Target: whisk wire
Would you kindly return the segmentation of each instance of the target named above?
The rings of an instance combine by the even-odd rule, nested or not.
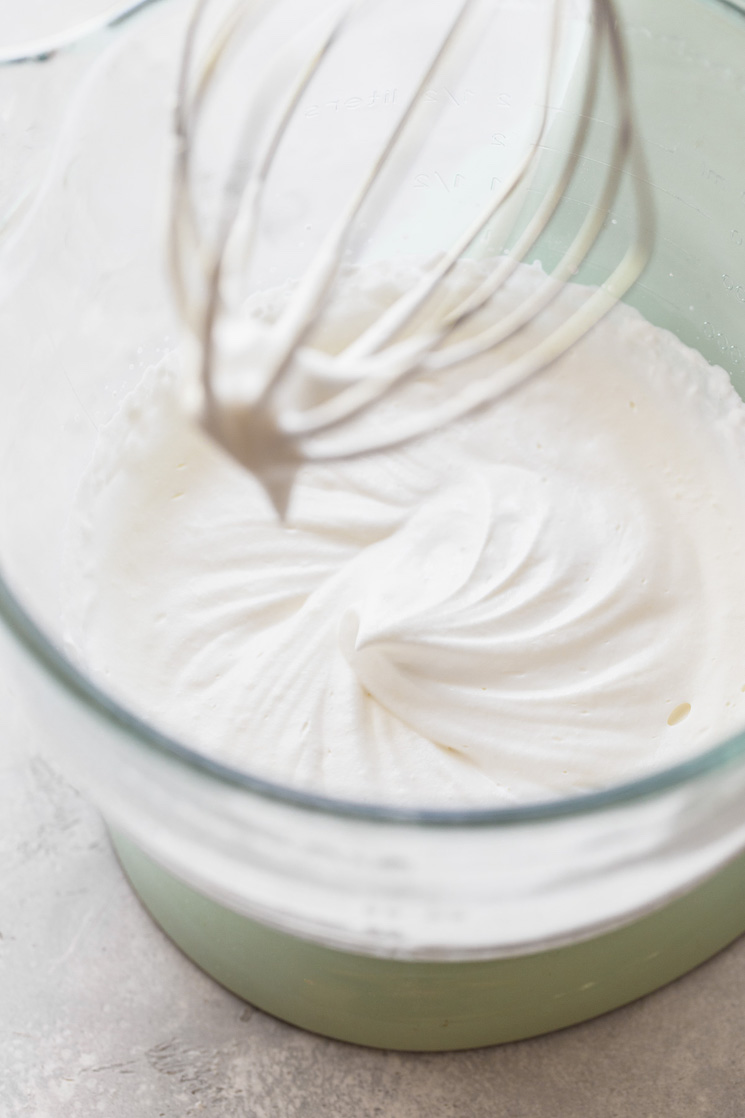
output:
[[[354,195],[349,205],[332,228],[319,249],[280,319],[281,332],[286,339],[284,353],[267,377],[265,388],[257,401],[257,407],[266,406],[289,369],[291,357],[314,324],[339,268],[343,250],[354,222],[412,118],[425,90],[430,86],[452,49],[457,36],[476,0],[462,0],[457,12],[431,61],[420,78],[405,108]]]
[[[597,0],[597,9],[609,33],[613,76],[622,109],[622,117],[609,167],[610,172],[600,196],[563,260],[564,267],[575,273],[587,249],[590,233],[598,234],[620,183],[625,158],[630,157],[638,220],[636,236],[611,274],[576,311],[526,353],[502,366],[490,375],[469,385],[422,415],[408,417],[396,431],[387,430],[385,439],[357,440],[354,445],[337,451],[305,449],[302,456],[308,460],[351,459],[404,445],[472,415],[509,394],[549,367],[596,324],[607,313],[638,278],[646,264],[654,234],[654,217],[648,186],[646,161],[633,129],[628,70],[622,41],[612,25],[612,4]],[[416,371],[435,371],[470,360],[494,348],[488,330],[484,334],[468,340],[450,362],[439,364],[437,354],[424,358]],[[307,434],[323,434],[321,425]],[[563,283],[556,279],[557,292]]]
[[[601,191],[567,250],[542,285],[509,314],[468,339],[440,350],[436,349],[460,325],[480,310],[506,281],[538,239],[554,215],[580,161],[588,133],[592,106],[597,92],[599,65],[602,47],[612,30],[603,11],[596,14],[601,22],[592,48],[583,101],[570,151],[559,176],[510,253],[501,260],[488,278],[461,304],[444,317],[439,329],[429,336],[423,334],[414,364],[388,350],[379,364],[369,363],[360,370],[361,381],[331,399],[302,413],[289,412],[280,417],[280,431],[296,439],[323,434],[363,414],[366,409],[424,371],[428,373],[450,369],[496,348],[526,326],[559,295],[565,282],[572,277],[601,232],[607,213],[617,194],[632,137],[629,99],[621,95],[622,117]],[[521,362],[513,368],[503,367],[491,382],[493,391],[501,380],[507,390],[513,374],[519,378],[530,376],[531,362]],[[468,393],[462,398],[467,410],[460,412],[460,396],[450,398],[445,413],[459,419],[471,411]],[[619,68],[623,57],[616,54],[611,59],[620,94],[626,77]],[[350,349],[328,360],[347,367]],[[441,425],[442,419],[427,418],[422,421],[422,429],[430,423]],[[475,237],[459,246],[459,257]],[[559,333],[555,339],[556,343],[572,334]],[[545,350],[539,350],[539,359],[544,359]],[[552,50],[555,56],[556,44],[552,36]],[[558,348],[554,360],[565,350]],[[482,228],[488,217],[477,222]]]
[[[636,135],[624,46],[612,0],[593,0],[590,42],[580,109],[561,167],[526,224],[467,296],[446,311],[425,311],[445,280],[508,203],[528,191],[540,159],[545,155],[565,19],[563,0],[554,0],[536,136],[503,185],[414,285],[337,354],[325,354],[307,340],[329,299],[349,238],[370,195],[403,140],[421,138],[423,93],[453,59],[478,0],[461,0],[399,116],[339,217],[331,226],[275,323],[267,324],[241,314],[240,299],[231,299],[231,281],[240,289],[251,262],[266,184],[280,145],[311,82],[348,21],[365,0],[341,0],[330,19],[328,7],[310,34],[307,27],[266,63],[248,100],[223,192],[215,235],[209,237],[197,212],[192,156],[209,98],[239,39],[260,21],[266,3],[239,0],[213,31],[200,69],[196,44],[211,0],[198,0],[184,46],[179,78],[170,255],[177,304],[199,344],[203,423],[232,453],[248,462],[253,456],[226,436],[216,379],[219,375],[224,322],[231,322],[233,351],[253,367],[254,381],[243,402],[299,461],[353,458],[401,445],[486,407],[549,367],[595,324],[638,278],[648,259],[654,224],[644,156]],[[374,407],[418,376],[445,372],[498,349],[536,319],[574,277],[600,235],[625,177],[632,185],[637,231],[619,263],[582,305],[524,353],[501,364],[422,413],[404,412],[397,426],[364,439],[354,425]],[[510,312],[465,338],[454,338],[458,330],[488,306],[544,234],[557,213],[583,159],[598,99],[601,58],[607,50],[619,116],[603,181],[574,237],[542,284]],[[320,403],[302,409],[277,406],[278,390],[292,372],[317,378],[338,390]],[[269,88],[280,88],[279,108],[267,120],[261,106],[274,99],[260,95]],[[334,442],[335,433],[349,427],[349,439]],[[505,242],[509,244],[517,226],[515,215]]]

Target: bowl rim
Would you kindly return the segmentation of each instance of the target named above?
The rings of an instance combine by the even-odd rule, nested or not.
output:
[[[0,569],[0,618],[13,638],[37,665],[71,700],[78,702],[117,733],[124,733],[133,744],[224,787],[245,792],[293,807],[361,820],[440,827],[510,826],[581,816],[658,796],[705,776],[726,769],[745,759],[745,730],[681,762],[639,778],[571,796],[504,807],[452,808],[411,807],[344,799],[291,787],[235,768],[199,752],[153,726],[118,702],[68,659],[20,603]]]

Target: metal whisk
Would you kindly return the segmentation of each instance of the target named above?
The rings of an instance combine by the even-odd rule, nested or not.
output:
[[[235,43],[259,26],[269,5],[258,0],[227,0],[220,19],[199,48],[212,0],[198,0],[183,49],[176,117],[177,139],[170,234],[170,263],[178,306],[193,340],[196,372],[189,404],[206,430],[238,460],[261,476],[279,506],[286,499],[288,481],[277,481],[280,472],[305,461],[354,457],[396,447],[487,407],[552,364],[592,327],[634,283],[647,262],[653,235],[653,216],[644,161],[635,130],[624,47],[611,0],[592,0],[587,61],[576,123],[560,167],[511,247],[492,257],[475,286],[454,308],[423,314],[461,258],[531,180],[546,139],[564,20],[564,0],[554,0],[543,77],[542,107],[535,135],[511,174],[451,245],[425,267],[419,280],[339,353],[331,354],[312,344],[312,329],[327,306],[351,234],[374,187],[392,159],[424,127],[416,115],[424,93],[464,47],[475,16],[484,16],[484,0],[462,0],[398,119],[304,273],[299,276],[275,322],[267,322],[228,304],[231,275],[249,266],[259,227],[266,181],[282,141],[307,89],[365,0],[340,0],[329,5],[302,40],[269,59],[256,96],[240,107],[243,125],[228,175],[218,191],[217,220],[208,234],[198,212],[194,152],[208,103],[219,83]],[[608,60],[616,109],[615,134],[602,185],[561,258],[537,289],[508,314],[465,331],[458,329],[486,308],[532,250],[558,210],[581,161],[597,104],[603,59]],[[624,177],[631,183],[636,231],[615,268],[576,310],[518,356],[500,360],[504,345],[548,307],[577,272],[601,232]],[[387,411],[384,429],[360,425],[384,399],[396,397],[407,382],[435,373],[449,389],[425,410]],[[296,377],[315,377],[325,384],[323,397],[304,408],[287,401],[286,385]],[[495,356],[494,372],[459,385],[456,369],[486,352]],[[225,356],[222,337],[231,336],[229,361]],[[262,109],[271,88],[273,111]]]

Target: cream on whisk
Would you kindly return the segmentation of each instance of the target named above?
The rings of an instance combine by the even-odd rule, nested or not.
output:
[[[230,765],[278,782],[348,799],[427,806],[494,805],[562,796],[627,780],[691,756],[745,724],[745,609],[740,588],[745,536],[745,409],[724,372],[621,305],[549,371],[488,411],[403,449],[356,461],[300,467],[285,522],[279,519],[260,484],[213,443],[180,409],[180,375],[166,366],[152,371],[103,431],[79,498],[71,545],[73,579],[70,638],[90,671],[160,728]],[[382,262],[352,274],[323,338],[330,349],[353,317],[377,316],[406,278]],[[523,266],[502,296],[504,312],[524,298],[542,278],[540,270]],[[586,290],[570,284],[550,312],[558,322],[584,298]],[[467,294],[477,265],[464,263],[452,280],[454,298]],[[470,376],[489,375],[487,355]],[[430,380],[419,391],[435,396],[440,386]]]

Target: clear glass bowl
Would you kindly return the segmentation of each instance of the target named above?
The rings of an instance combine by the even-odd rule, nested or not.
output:
[[[0,641],[23,683],[31,712],[55,756],[63,757],[108,820],[125,867],[156,918],[199,964],[261,1007],[314,1030],[363,1043],[414,1049],[466,1047],[527,1036],[592,1016],[659,986],[704,959],[745,929],[742,882],[745,878],[745,735],[722,743],[692,760],[644,779],[564,801],[489,811],[426,811],[337,802],[236,772],[163,735],[85,678],[65,652],[61,573],[67,517],[98,431],[145,369],[174,347],[178,334],[161,263],[174,72],[187,7],[170,0],[31,68],[6,67],[0,78],[14,163],[1,188],[0,301]],[[622,0],[638,110],[659,219],[652,263],[627,300],[726,369],[745,396],[745,217],[739,137],[745,128],[745,17],[731,5],[703,0]],[[589,282],[604,274],[629,235],[630,210],[623,195],[579,279]],[[567,221],[593,199],[608,132],[599,111],[590,151],[566,201]],[[32,74],[38,110],[31,129],[14,108],[18,85]],[[52,144],[46,115],[72,89]],[[555,229],[539,253],[547,266],[565,243]],[[382,112],[393,84],[385,78],[376,101]],[[286,207],[287,228],[303,221],[302,213]],[[499,107],[491,104],[493,134],[502,130]]]

